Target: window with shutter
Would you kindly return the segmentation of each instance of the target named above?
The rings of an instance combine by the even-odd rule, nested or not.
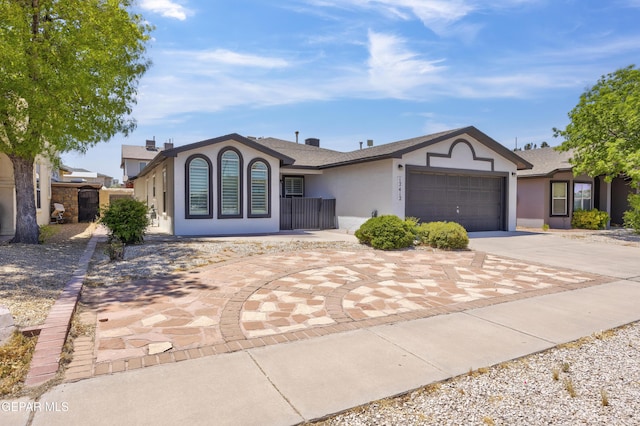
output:
[[[287,176],[289,177],[284,177],[284,181],[285,197],[304,197],[304,178],[301,176]]]
[[[241,156],[236,150],[230,149],[223,150],[219,157],[219,195],[220,199],[219,208],[219,217],[242,217],[241,200]]]
[[[270,217],[270,205],[269,178],[270,170],[266,162],[262,160],[254,160],[249,166],[249,217]]]
[[[187,218],[208,218],[212,217],[211,206],[211,195],[210,180],[211,164],[204,156],[195,156],[187,160],[186,170],[187,172],[186,180],[187,192]]]

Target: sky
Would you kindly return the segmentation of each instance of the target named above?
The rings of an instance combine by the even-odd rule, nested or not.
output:
[[[632,64],[640,64],[640,0],[180,0],[137,0],[133,10],[154,26],[147,54],[153,65],[139,82],[137,101],[132,113],[138,128],[127,137],[118,135],[83,154],[70,153],[62,156],[64,164],[121,178],[121,145],[144,145],[145,139],[155,139],[159,145],[168,140],[179,146],[232,133],[260,137],[273,137],[294,141],[298,130],[300,139],[319,138],[322,147],[342,151],[358,150],[360,141],[373,140],[376,145],[472,125],[510,149],[544,141],[555,147],[562,141],[553,137],[553,127],[564,128],[568,123],[568,112],[576,106],[582,93],[604,75]]]

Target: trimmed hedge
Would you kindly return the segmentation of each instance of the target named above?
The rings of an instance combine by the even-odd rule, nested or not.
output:
[[[366,244],[377,249],[388,250],[405,248],[413,245],[415,236],[413,227],[407,222],[394,215],[383,215],[371,218],[364,223],[354,234],[360,243]]]
[[[607,212],[597,210],[596,208],[591,210],[574,210],[571,224],[573,228],[597,230],[605,229],[610,217]]]
[[[463,249],[467,248],[469,242],[468,235],[464,227],[457,223],[453,222],[432,222],[420,224],[417,228],[417,235],[422,243],[440,249]]]
[[[360,243],[366,244],[378,249],[389,250],[409,247],[415,244],[423,244],[440,249],[466,249],[469,241],[466,230],[460,224],[453,222],[434,222],[419,224],[417,218],[409,217],[403,220],[394,215],[384,215],[367,220],[355,233]]]

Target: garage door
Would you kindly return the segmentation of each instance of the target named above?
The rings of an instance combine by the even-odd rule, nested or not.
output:
[[[462,224],[468,232],[477,231],[504,230],[504,206],[505,178],[501,177],[429,172],[409,171],[407,183],[406,216],[419,217],[421,222],[442,221],[452,221]]]

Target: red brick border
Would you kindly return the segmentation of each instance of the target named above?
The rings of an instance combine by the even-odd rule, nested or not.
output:
[[[58,370],[60,357],[70,326],[71,319],[81,292],[84,279],[87,272],[89,263],[93,255],[98,240],[103,234],[94,231],[92,236],[79,260],[79,264],[77,268],[52,307],[39,334],[28,374],[25,381],[25,386],[32,387],[40,385],[55,377]]]

